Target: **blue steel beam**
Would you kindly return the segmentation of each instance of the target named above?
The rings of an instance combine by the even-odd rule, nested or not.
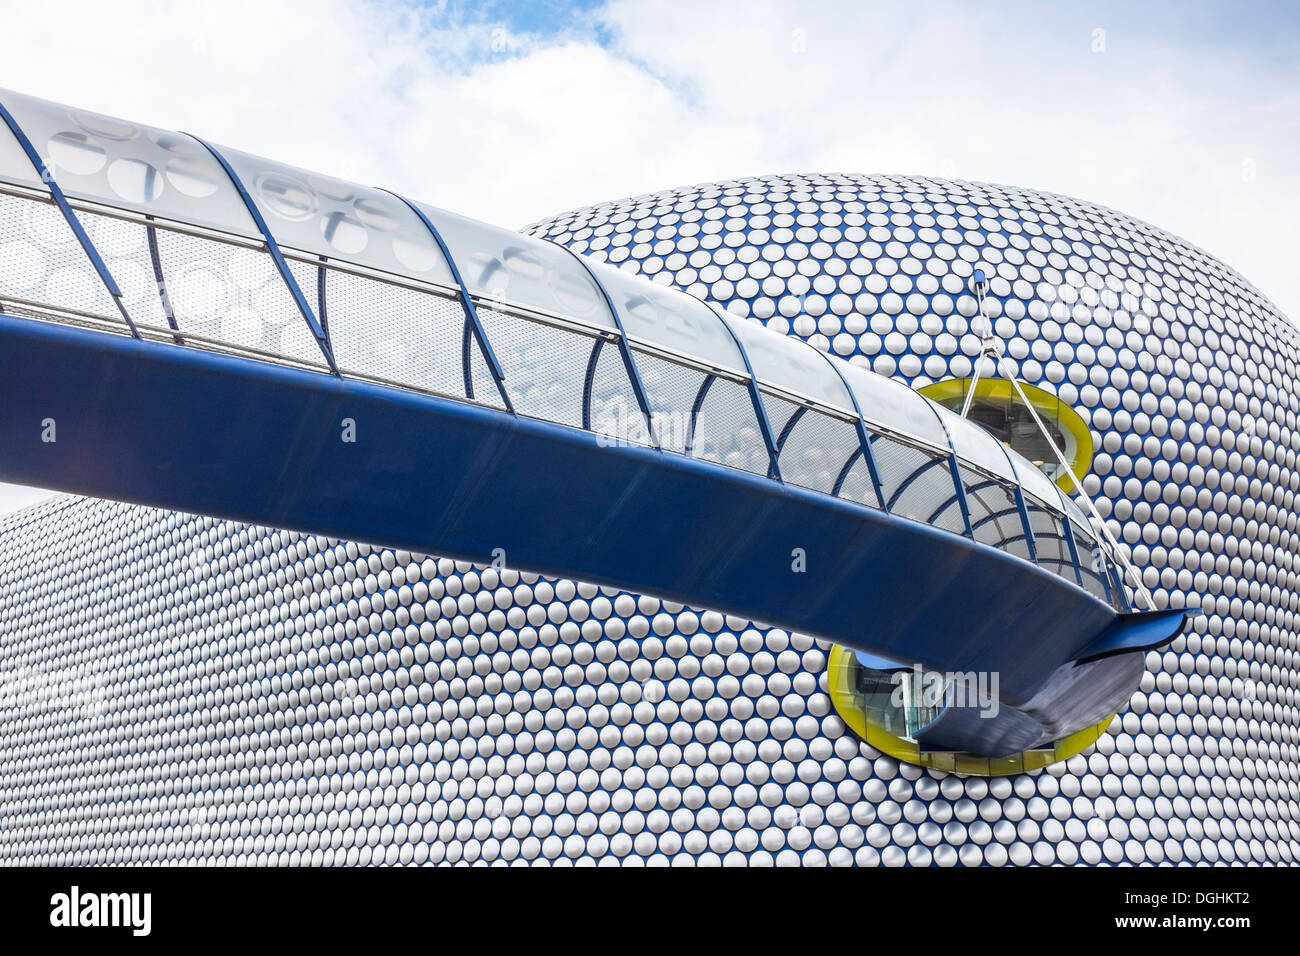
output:
[[[1113,608],[1058,576],[982,543],[872,508],[706,461],[630,444],[610,445],[594,434],[455,401],[234,356],[0,315],[0,336],[10,363],[0,387],[0,479],[486,562],[503,547],[512,565],[714,608],[936,669],[999,671],[1006,703],[1028,700],[1046,678],[1117,619]],[[60,443],[41,443],[30,424],[52,414],[60,422]],[[340,444],[337,423],[345,416],[355,420],[365,441]],[[819,573],[792,574],[789,554],[802,546]],[[112,392],[111,407],[96,397]]]

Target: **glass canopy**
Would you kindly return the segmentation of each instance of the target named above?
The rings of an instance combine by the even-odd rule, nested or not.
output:
[[[6,106],[67,196],[250,238],[259,238],[257,227],[229,176],[206,148],[191,136],[144,126],[2,90],[0,100]],[[0,174],[8,170],[8,163],[0,164]]]
[[[223,147],[219,150],[236,172],[279,245],[408,277],[453,286],[452,273],[430,230],[415,212],[399,198],[381,190],[314,173]]]
[[[418,202],[417,207],[425,214],[444,239],[470,293],[501,305],[515,305],[546,314],[559,315],[595,327],[613,330],[616,324],[600,289],[580,261],[563,247],[509,230],[483,223]]]
[[[199,142],[190,137],[0,91],[3,102],[67,196],[95,204],[81,211],[63,210],[24,191],[44,186],[9,128],[0,129],[0,294],[5,312],[143,338],[170,347],[209,349],[476,404],[593,433],[605,444],[655,444],[662,452],[784,483],[793,493],[825,495],[936,527],[1028,560],[1118,607],[1123,600],[1110,577],[1115,557],[1078,507],[1039,470],[984,429],[898,383],[679,292],[575,255],[560,246],[366,187]],[[268,229],[265,237],[219,157],[229,164]],[[274,260],[269,240],[288,251],[288,266]],[[463,300],[457,273],[477,305]],[[84,226],[87,248],[73,237]]]

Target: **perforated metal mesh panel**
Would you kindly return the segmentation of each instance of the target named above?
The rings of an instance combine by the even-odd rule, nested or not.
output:
[[[310,308],[319,321],[324,321],[322,305],[319,294],[320,286],[321,266],[292,259],[285,259],[293,276]]]
[[[869,467],[858,450],[839,490],[840,497],[873,507],[880,507],[872,482]]]
[[[120,289],[123,301],[135,324],[165,329],[169,326],[149,247],[149,229],[143,224],[97,214],[79,213],[80,221]]]
[[[452,397],[466,397],[461,342],[466,319],[462,304],[454,299],[336,270],[326,270],[325,311],[328,317],[329,337],[337,365],[342,373],[381,379]],[[494,384],[488,386],[490,393],[499,401]]]
[[[166,288],[179,330],[238,348],[258,350],[306,364],[324,366],[324,358],[308,324],[296,304],[268,252],[158,228],[157,238]]]
[[[946,530],[963,535],[965,528],[955,497],[955,488],[947,459],[883,436],[871,436],[872,447],[880,473],[882,488],[891,513],[922,522],[930,522]]]
[[[695,457],[715,462],[763,476],[768,475],[770,464],[769,455],[747,385],[715,376],[700,406],[691,438],[691,452]]]
[[[479,305],[477,310],[488,340],[504,371],[506,389],[518,414],[582,428],[583,396],[587,363],[595,337],[545,325]]]
[[[592,350],[598,349],[591,382],[589,418],[591,431],[625,442],[651,444],[645,417],[636,398],[618,343],[606,341],[592,342]]]
[[[471,397],[476,401],[488,406],[504,410],[506,405],[502,398],[500,388],[490,368],[483,351],[476,338],[468,328],[463,330],[455,339],[458,351],[462,358],[467,354],[470,374],[470,381],[473,392]]]
[[[1012,492],[1000,483],[968,468],[961,468],[973,532],[975,540],[1030,560],[1030,554],[1020,513]]]
[[[828,494],[833,490],[843,464],[860,445],[857,432],[853,424],[814,410],[806,410],[792,427],[781,446],[778,463],[782,478],[786,482]]]
[[[691,436],[691,415],[694,404],[708,375],[696,369],[664,360],[633,348],[633,355],[651,410],[656,440],[664,450],[684,453]]]
[[[763,404],[772,433],[773,439],[779,451],[783,437],[794,416],[799,413],[803,406],[797,404],[778,397],[764,390],[760,389]]]
[[[1032,496],[1025,495],[1025,503],[1034,537],[1038,563],[1043,568],[1064,577],[1071,582],[1075,582],[1075,574],[1068,544],[1064,536],[1064,527],[1060,519],[1048,510]]]
[[[89,314],[125,328],[126,324],[96,271],[58,208],[52,204],[0,194],[0,305],[8,313],[52,318],[51,311],[65,309]],[[27,307],[22,301],[46,305],[47,309]]]

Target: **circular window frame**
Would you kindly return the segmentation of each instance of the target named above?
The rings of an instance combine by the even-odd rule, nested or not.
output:
[[[1066,440],[1066,447],[1062,449],[1073,471],[1080,479],[1091,471],[1095,450],[1089,426],[1077,412],[1055,394],[1021,381],[1021,387],[1033,408],[1043,420],[1057,427]],[[965,399],[971,379],[962,377],[933,383],[918,388],[917,392],[951,409],[950,402],[959,404]],[[975,385],[975,401],[986,400],[1011,404],[1021,401],[1011,382],[1001,378],[981,378]],[[1057,486],[1068,493],[1073,493],[1075,489],[1068,473],[1062,473],[1053,480]]]
[[[1091,747],[1108,728],[1115,715],[1054,741],[1051,745],[1000,757],[986,757],[963,752],[922,751],[917,741],[901,737],[870,721],[867,712],[857,705],[852,688],[853,667],[858,666],[853,651],[840,645],[832,645],[827,664],[827,687],[833,708],[849,730],[862,741],[887,755],[905,763],[929,769],[971,776],[1004,776],[1036,771],[1068,759]]]

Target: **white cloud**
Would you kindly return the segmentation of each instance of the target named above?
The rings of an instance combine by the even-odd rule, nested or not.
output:
[[[1293,225],[1300,217],[1300,164],[1293,155],[1300,115],[1295,79],[1205,30],[1182,30],[1163,13],[1116,6],[822,3],[795,6],[767,0],[675,3],[617,0],[548,37],[434,10],[348,0],[283,3],[229,0],[218,5],[68,1],[50,7],[0,0],[6,39],[0,86],[156,125],[196,131],[217,142],[399,191],[503,225],[519,225],[574,206],[706,180],[774,171],[920,172],[1038,187],[1094,200],[1151,221],[1207,248],[1243,273],[1292,316],[1300,316],[1300,274],[1291,261]],[[1097,27],[1106,29],[1104,54],[1091,51]],[[613,39],[607,48],[595,40],[598,20]],[[0,488],[0,511],[13,506],[15,493]]]

